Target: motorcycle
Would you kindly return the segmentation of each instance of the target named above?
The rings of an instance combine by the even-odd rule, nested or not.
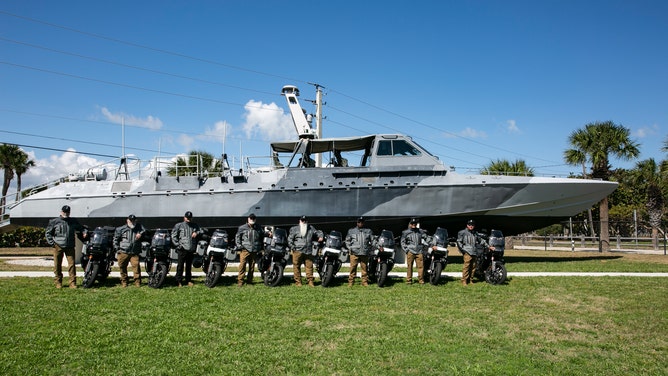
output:
[[[483,235],[484,238],[486,238],[489,245],[495,247],[494,251],[489,250],[487,247],[481,246],[478,247],[478,255],[476,259],[476,269],[475,273],[478,278],[482,280],[483,279],[488,283],[495,285],[502,284],[507,280],[507,272],[504,259],[505,242],[505,238],[500,230],[492,230],[489,236]]]
[[[229,261],[233,261],[236,257],[236,253],[234,249],[229,246],[228,233],[224,230],[219,229],[214,231],[211,237],[205,252],[203,260],[202,268],[205,273],[205,285],[210,288],[213,288],[218,282],[222,274],[225,270]]]
[[[272,287],[277,286],[280,282],[289,257],[288,246],[288,235],[285,229],[275,228],[272,231],[272,237],[265,237],[264,242],[264,252],[258,263],[258,267],[265,285]]]
[[[440,280],[442,271],[444,270],[447,265],[448,250],[447,247],[449,242],[447,230],[438,226],[433,236],[434,242],[436,246],[436,251],[431,246],[427,247],[423,260],[424,260],[424,269],[430,284],[437,285]]]
[[[148,286],[154,288],[160,288],[164,283],[166,277],[171,267],[171,258],[170,256],[172,244],[170,231],[165,229],[156,230],[146,253],[145,264],[145,269],[148,273]]]
[[[321,280],[322,287],[327,287],[329,286],[340,269],[342,263],[346,261],[348,254],[347,250],[343,248],[343,240],[341,232],[337,231],[331,231],[326,240],[324,246],[321,251],[321,255],[317,257],[314,263]]]
[[[392,232],[388,230],[383,230],[377,239],[374,247],[372,253],[369,258],[368,269],[368,275],[370,280],[376,282],[379,287],[383,287],[387,280],[388,274],[392,269],[394,265],[395,247],[396,246]]]
[[[81,259],[81,265],[84,270],[83,283],[83,288],[91,288],[96,280],[102,282],[108,277],[115,259],[115,253],[113,249],[113,238],[115,227],[103,226],[105,227],[97,227],[89,236],[89,240],[83,248]]]

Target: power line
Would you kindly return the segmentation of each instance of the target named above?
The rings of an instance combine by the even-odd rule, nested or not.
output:
[[[186,59],[224,67],[241,71],[272,77],[306,83],[308,82],[288,77],[250,69],[222,63],[215,61],[196,57],[172,51],[152,47],[140,44],[89,32],[32,18],[11,13],[6,11],[0,10],[0,13],[13,17],[53,27],[88,36],[134,47],[161,53]]]
[[[0,10],[1,14],[61,29],[91,37],[177,57],[256,74],[304,83],[309,82],[256,70],[249,69],[220,62],[153,47],[81,30]],[[474,139],[444,130],[437,127],[384,108],[336,90],[330,88],[330,91],[358,102],[377,110],[433,130],[447,134],[479,145],[489,149],[493,149],[516,155],[552,163],[552,161],[501,148],[495,145],[489,145]],[[6,41],[82,58],[149,72],[216,85],[268,94],[274,94],[206,80],[199,79],[111,61],[57,50],[4,38],[0,38]],[[140,90],[193,99],[217,103],[239,106],[247,106],[241,104],[153,89],[80,76],[17,64],[2,62],[4,64],[81,79]],[[366,122],[401,133],[405,133],[388,126],[336,108],[330,107],[333,109]],[[465,153],[484,158],[490,157],[473,154],[469,151]],[[433,140],[426,140],[426,141],[434,144]],[[464,152],[452,147],[448,148]],[[435,143],[441,146],[445,145]]]
[[[156,70],[113,61],[74,53],[50,48],[29,43],[14,40],[2,37],[0,37],[0,40],[12,43],[52,52],[56,53],[108,64],[162,75],[172,77],[219,86],[269,95],[281,95],[274,92],[261,91],[227,84],[213,81],[196,78],[163,71]]]

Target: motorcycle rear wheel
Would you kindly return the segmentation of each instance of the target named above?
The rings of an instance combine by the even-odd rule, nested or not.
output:
[[[283,266],[279,264],[274,264],[272,268],[265,273],[264,278],[264,283],[266,286],[273,287],[277,286],[280,282],[282,278],[283,274]]]
[[[431,273],[429,282],[433,285],[437,285],[439,283],[443,266],[440,262],[436,262]]]
[[[99,268],[99,264],[95,262],[89,262],[89,263],[84,274],[83,282],[82,284],[84,288],[89,288],[93,286],[95,280],[98,273]]]
[[[159,288],[163,285],[168,269],[167,265],[159,261],[155,266],[155,272],[150,275],[148,285],[153,288]]]
[[[328,287],[332,281],[334,277],[334,265],[330,263],[326,263],[328,264],[325,264],[321,283],[323,287]]]
[[[212,266],[211,270],[207,273],[205,281],[205,285],[210,288],[213,288],[218,282],[221,276],[222,272],[222,266],[218,263],[214,263]]]
[[[388,264],[384,262],[382,262],[381,264],[380,262],[378,269],[379,269],[377,279],[377,284],[380,288],[384,286],[388,276]]]
[[[485,272],[485,280],[489,283],[495,285],[503,284],[507,278],[507,271],[505,266],[502,262],[494,261],[490,266]]]

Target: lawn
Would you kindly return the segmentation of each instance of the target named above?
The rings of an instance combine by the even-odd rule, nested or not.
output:
[[[146,287],[121,289],[116,279],[92,289],[54,289],[51,278],[0,278],[0,329],[0,373],[4,375],[374,375],[536,375],[594,375],[668,375],[668,282],[667,278],[629,277],[606,277],[588,278],[554,277],[512,278],[507,285],[493,286],[482,283],[464,287],[452,280],[437,286],[406,285],[399,279],[393,279],[388,287],[347,287],[341,277],[332,288],[295,287],[284,280],[284,285],[272,289],[261,284],[237,288],[232,277],[225,277],[220,287],[207,289],[198,278],[193,288],[166,287],[157,291]],[[447,271],[457,270],[452,264]]]

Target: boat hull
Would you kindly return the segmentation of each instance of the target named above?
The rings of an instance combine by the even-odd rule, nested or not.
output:
[[[387,229],[397,233],[405,228],[410,217],[420,217],[423,228],[432,231],[437,227],[445,227],[452,233],[463,227],[466,219],[473,218],[479,221],[479,228],[498,229],[509,235],[521,233],[553,224],[584,211],[615,190],[616,183],[577,179],[539,178],[478,175],[462,175],[436,170],[412,171],[377,171],[365,169],[284,169],[234,179],[183,177],[120,181],[93,181],[64,183],[24,199],[11,210],[10,220],[12,225],[45,227],[49,219],[57,215],[65,203],[72,208],[72,215],[89,227],[121,225],[128,214],[135,214],[148,228],[170,228],[182,220],[183,213],[190,210],[194,215],[194,221],[206,228],[222,228],[232,232],[245,221],[248,214],[255,213],[263,225],[286,227],[296,224],[299,217],[306,214],[312,224],[325,231],[346,231],[360,215],[367,218],[367,225],[376,231]]]

